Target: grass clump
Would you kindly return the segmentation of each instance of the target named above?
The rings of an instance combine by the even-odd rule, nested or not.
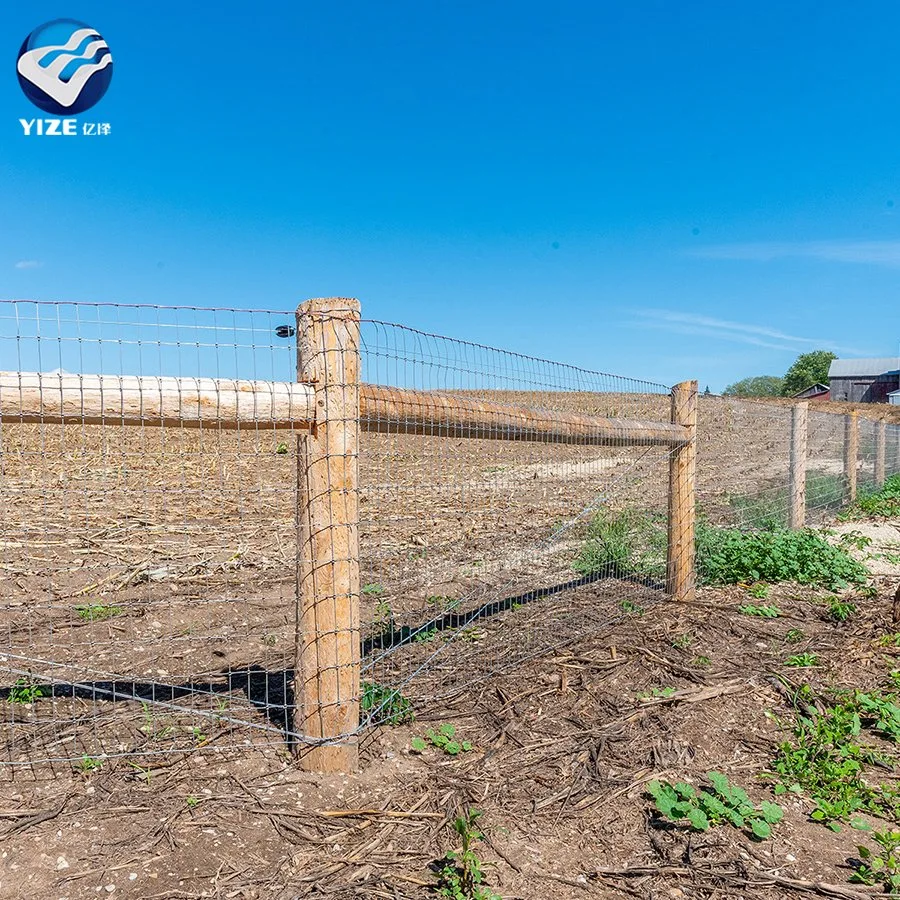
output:
[[[80,605],[75,607],[76,612],[80,618],[86,621],[99,621],[116,616],[120,615],[123,611],[121,607],[113,605],[92,604],[88,605]]]
[[[575,570],[583,575],[606,575],[612,577],[632,576],[647,578],[664,578],[666,570],[666,539],[664,515],[629,509],[619,510],[601,509],[594,516],[588,528],[587,540],[574,563]]]
[[[846,513],[844,518],[878,517],[893,517],[900,516],[900,472],[888,478],[880,489],[859,494],[855,503]]]
[[[729,504],[735,512],[735,518],[741,526],[754,529],[775,530],[786,528],[789,523],[790,495],[787,487],[779,486],[755,495],[732,495],[729,499]],[[844,488],[842,477],[836,474],[813,470],[807,473],[806,484],[806,509],[813,511],[838,511],[843,504]]]
[[[748,531],[715,527],[702,522],[697,529],[697,562],[700,579],[707,584],[731,584],[745,582],[773,582],[788,581],[837,589],[846,587],[848,583],[864,583],[868,573],[864,566],[850,556],[844,548],[831,546],[820,533],[811,529],[796,530]]]
[[[726,776],[717,772],[710,772],[706,774],[711,788],[698,790],[683,782],[672,784],[666,781],[652,780],[648,785],[648,794],[654,799],[657,812],[664,818],[677,823],[686,821],[694,830],[705,831],[716,825],[728,823],[737,828],[745,829],[756,838],[763,839],[771,836],[772,826],[782,820],[783,810],[778,805],[765,800],[760,806],[754,805],[744,790],[738,786],[731,784]]]

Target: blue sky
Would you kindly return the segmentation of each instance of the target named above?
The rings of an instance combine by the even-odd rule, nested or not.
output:
[[[745,375],[783,372],[799,351],[828,346],[843,356],[897,354],[900,271],[900,7],[896,3],[766,2],[433,2],[350,0],[340,4],[136,4],[38,1],[4,6],[0,89],[0,297],[290,309],[307,296],[359,296],[365,315],[589,367],[668,383],[694,376],[715,390]],[[19,45],[32,28],[59,15],[84,20],[104,34],[116,63],[110,91],[82,120],[111,123],[108,137],[26,138],[17,120],[37,115],[20,90],[13,70]]]

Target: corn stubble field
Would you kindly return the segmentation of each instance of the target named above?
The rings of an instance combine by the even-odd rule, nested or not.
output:
[[[900,517],[868,516],[835,525],[830,541],[873,573],[854,582],[707,585],[693,604],[674,604],[658,590],[665,523],[667,456],[658,448],[612,448],[364,434],[360,474],[363,677],[381,723],[364,732],[361,771],[353,776],[318,776],[299,771],[283,736],[292,696],[296,523],[296,436],[284,433],[2,424],[2,512],[0,531],[3,746],[0,774],[0,897],[69,898],[119,896],[140,898],[445,897],[546,897],[695,897],[868,896],[886,883],[878,870],[873,886],[850,883],[858,850],[897,821],[893,741],[900,736],[891,675],[900,646],[890,601],[900,570]],[[709,398],[700,401],[698,484],[702,520],[711,527],[746,524],[767,527],[783,513],[788,465],[790,408]],[[840,504],[842,418],[815,412],[810,425],[810,524],[834,523]],[[641,519],[640,552],[589,578],[585,560],[600,509]],[[589,412],[666,421],[667,396],[579,397]],[[826,758],[857,791],[838,797],[833,782],[783,745]],[[873,475],[864,426],[860,486],[865,490]],[[468,864],[445,856],[471,839]],[[453,823],[471,809],[478,821]]]

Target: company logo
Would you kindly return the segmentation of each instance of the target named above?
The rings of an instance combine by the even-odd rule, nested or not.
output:
[[[101,100],[108,88],[112,78],[113,62],[108,45],[97,31],[84,23],[70,19],[56,19],[37,28],[26,38],[19,52],[17,70],[20,85],[27,98],[40,109],[54,116],[75,116],[88,110]]]

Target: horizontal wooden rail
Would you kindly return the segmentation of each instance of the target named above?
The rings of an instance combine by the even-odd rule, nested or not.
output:
[[[223,379],[140,376],[120,376],[1,372],[0,377],[0,417],[5,421],[100,424],[238,428],[307,426],[314,419],[315,411],[312,386],[294,382],[249,381]]]
[[[363,430],[383,432],[580,444],[615,445],[653,445],[678,446],[688,441],[687,430],[680,425],[634,420],[614,419],[490,402],[459,393],[436,393],[361,384],[361,422]]]
[[[0,417],[3,421],[160,426],[281,429],[309,427],[316,417],[313,385],[296,382],[250,381],[226,379],[88,375],[0,372]],[[461,393],[438,393],[361,384],[360,389],[360,423],[363,431],[594,445],[648,445],[679,446],[687,442],[687,429],[677,424],[589,416],[486,401]]]

